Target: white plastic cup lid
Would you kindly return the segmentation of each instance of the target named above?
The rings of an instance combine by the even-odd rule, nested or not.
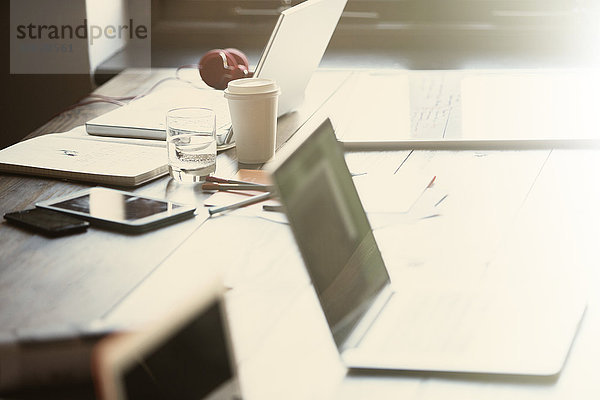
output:
[[[226,94],[239,95],[262,94],[272,93],[279,91],[279,87],[274,80],[263,78],[243,78],[229,82],[227,89],[225,91]]]

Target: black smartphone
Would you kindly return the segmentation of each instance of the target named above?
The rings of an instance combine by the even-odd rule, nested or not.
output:
[[[37,208],[27,210],[9,213],[5,214],[4,217],[7,221],[18,226],[43,234],[50,237],[57,237],[86,231],[89,226],[89,222],[59,212]]]

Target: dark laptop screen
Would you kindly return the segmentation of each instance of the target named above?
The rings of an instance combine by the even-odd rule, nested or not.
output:
[[[336,342],[340,346],[368,307],[377,293],[390,281],[366,216],[344,159],[343,153],[336,140],[331,122],[327,120],[286,160],[274,171],[274,178],[294,234]]]

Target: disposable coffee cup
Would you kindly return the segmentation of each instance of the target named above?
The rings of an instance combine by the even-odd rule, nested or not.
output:
[[[273,157],[275,150],[277,122],[278,99],[280,92],[279,87],[274,80],[259,78],[244,78],[231,81],[223,94],[228,102],[234,136],[236,144],[238,161],[242,163],[264,163]]]

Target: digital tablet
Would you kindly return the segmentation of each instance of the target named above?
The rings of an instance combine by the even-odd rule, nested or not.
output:
[[[96,225],[133,233],[142,232],[182,220],[192,216],[196,208],[192,206],[175,203],[162,199],[152,198],[118,190],[96,187],[58,198],[36,203],[37,207],[70,214],[86,219]]]
[[[137,399],[152,400],[174,399],[185,400],[232,400],[241,399],[241,388],[236,369],[235,356],[228,325],[223,296],[224,290],[220,279],[208,279],[191,299],[182,301],[173,311],[155,323],[139,331],[114,335],[103,340],[94,349],[91,362],[97,398],[104,400],[133,400]]]

